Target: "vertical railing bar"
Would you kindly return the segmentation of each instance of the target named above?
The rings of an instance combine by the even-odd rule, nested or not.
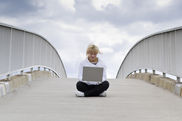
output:
[[[24,53],[25,49],[25,32],[24,30],[23,43],[23,54],[22,63],[22,67],[23,69],[25,65],[25,61],[24,63],[25,59],[25,51]]]
[[[10,74],[7,75],[7,79],[9,82],[10,78]]]
[[[38,71],[40,71],[40,67],[38,67]]]
[[[47,55],[47,60],[49,60],[49,61],[47,61],[47,63],[49,66],[52,65],[52,61],[51,60],[52,60],[52,50],[51,50],[52,49],[51,46],[50,46],[47,44],[47,53],[49,54]],[[48,51],[50,51],[48,52]],[[51,52],[49,53],[49,52]],[[50,48],[51,48],[51,49]],[[51,53],[51,54],[50,54]]]
[[[155,70],[152,70],[153,74],[154,76],[155,74]]]
[[[139,69],[139,73],[143,72],[141,71],[143,70]]]
[[[48,49],[48,44],[46,42],[45,52],[46,50],[45,59],[46,57],[45,62],[47,67],[49,65],[48,62],[48,55],[47,57]]]
[[[51,54],[50,59],[51,57],[50,63],[51,61],[50,65],[52,66],[53,64],[53,60],[52,55],[53,55],[53,51],[51,49],[50,53],[51,52],[50,56]]]
[[[176,48],[176,31],[178,30],[175,30],[175,35],[174,44],[174,48]],[[172,66],[175,66],[175,74],[177,72],[176,69],[176,58],[174,58],[175,60],[174,59],[175,65]],[[176,49],[174,53],[175,54],[174,57],[176,57]]]
[[[40,46],[39,44],[40,48],[40,52],[39,59],[40,57],[39,64],[40,65],[42,65],[42,53],[41,55],[42,51],[41,53],[42,49],[42,40],[40,38]]]
[[[177,83],[180,83],[180,77],[176,77],[177,79],[176,78]]]
[[[147,69],[145,69],[145,73],[147,73]]]
[[[33,66],[30,70],[31,74],[33,71]]]
[[[10,46],[9,51],[9,74],[11,71],[11,60],[12,56],[11,58],[12,54],[12,51],[11,53],[12,49],[12,29],[11,27],[10,36],[10,44],[9,48]]]
[[[34,35],[32,33],[33,37],[33,51],[32,49],[33,54],[32,61],[32,65],[35,65],[35,61],[34,63],[35,59],[34,60],[35,52],[35,42]]]
[[[166,77],[166,73],[163,72],[163,77]]]
[[[24,71],[25,70],[21,70],[20,72],[22,76],[24,72]]]

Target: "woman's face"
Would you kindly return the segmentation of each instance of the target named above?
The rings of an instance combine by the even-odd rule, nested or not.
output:
[[[89,52],[88,54],[88,58],[90,61],[94,61],[97,57],[97,53],[95,52]]]

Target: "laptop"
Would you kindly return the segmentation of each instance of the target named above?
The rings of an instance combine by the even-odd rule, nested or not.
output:
[[[103,72],[103,68],[101,67],[85,67],[87,66],[83,67],[83,71],[82,80],[86,81],[101,82],[102,82]]]

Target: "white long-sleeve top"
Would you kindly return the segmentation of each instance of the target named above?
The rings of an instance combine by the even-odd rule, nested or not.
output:
[[[95,82],[82,80],[83,68],[84,66],[91,67],[102,67],[103,69],[103,73],[102,82],[107,80],[106,75],[106,67],[104,63],[102,62],[103,61],[98,58],[98,61],[96,65],[92,63],[87,59],[89,58],[87,58],[81,62],[79,66],[79,70],[78,77],[79,81],[81,81],[87,83],[89,85],[95,85],[99,84],[99,82]]]

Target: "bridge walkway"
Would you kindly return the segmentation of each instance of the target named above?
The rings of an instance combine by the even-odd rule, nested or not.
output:
[[[182,121],[182,99],[179,97],[165,90],[140,80],[130,79],[126,79],[122,80],[118,79],[109,79],[110,87],[107,93],[107,97],[99,97],[79,98],[74,96],[75,89],[76,79],[61,79],[56,78],[52,79],[46,79],[36,80],[32,82],[29,86],[25,86],[1,98],[0,99],[0,120],[5,121],[112,121],[110,120],[117,121]]]

